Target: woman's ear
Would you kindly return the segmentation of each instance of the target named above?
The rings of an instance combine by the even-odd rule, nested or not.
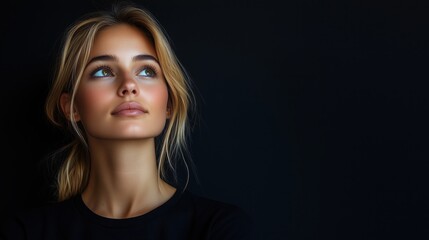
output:
[[[173,111],[172,104],[170,97],[169,97],[167,102],[166,117],[168,119],[170,119],[172,115]]]
[[[169,118],[170,120],[172,113],[172,111],[170,106],[167,106],[166,115],[168,120]]]
[[[60,99],[60,103],[63,113],[68,120],[71,120],[71,99],[70,94],[66,93],[62,93]],[[76,122],[80,121],[80,116],[76,109],[74,107],[73,110],[74,119]]]

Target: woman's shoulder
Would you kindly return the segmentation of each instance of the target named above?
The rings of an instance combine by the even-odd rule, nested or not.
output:
[[[207,214],[224,215],[237,215],[243,217],[249,217],[247,213],[244,209],[237,205],[232,203],[205,196],[201,194],[194,193],[186,190],[185,197],[191,203],[192,203],[196,211],[201,211],[199,212]]]
[[[67,211],[70,211],[70,206],[73,199],[71,199],[61,202],[48,202],[38,206],[29,207],[25,207],[20,209],[12,210],[7,211],[4,215],[1,222],[0,229],[0,236],[6,239],[26,239],[28,234],[42,231],[47,224],[54,225],[59,216],[65,215]]]
[[[199,225],[198,229],[210,229],[210,234],[213,239],[253,239],[253,220],[249,214],[241,207],[239,205],[198,194],[187,191],[184,194],[183,199],[187,204],[192,209]]]
[[[39,220],[39,218],[48,218],[53,217],[57,215],[63,215],[66,211],[70,211],[72,205],[75,200],[75,196],[71,198],[60,202],[52,201],[45,202],[37,206],[24,208],[18,210],[9,214],[10,217],[15,218],[22,221],[28,221]]]

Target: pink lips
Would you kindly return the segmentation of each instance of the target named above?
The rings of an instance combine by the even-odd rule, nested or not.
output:
[[[119,105],[113,110],[112,115],[131,116],[136,116],[148,113],[148,111],[142,107],[139,103],[135,102],[125,102]]]

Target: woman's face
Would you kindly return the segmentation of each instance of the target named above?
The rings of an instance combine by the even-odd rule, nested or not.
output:
[[[85,69],[79,86],[76,93],[75,104],[77,120],[81,121],[89,139],[103,139],[108,140],[154,138],[160,134],[164,128],[167,116],[168,90],[155,50],[148,38],[138,29],[125,23],[105,28],[97,34],[89,57],[89,61]]]

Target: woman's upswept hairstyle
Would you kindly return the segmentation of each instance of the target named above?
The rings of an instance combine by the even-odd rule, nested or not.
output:
[[[61,201],[81,193],[86,186],[89,178],[90,161],[85,133],[80,123],[75,121],[73,113],[75,96],[92,48],[95,37],[101,29],[118,24],[128,24],[141,30],[152,42],[156,51],[161,68],[167,84],[171,114],[161,135],[157,137],[156,145],[159,176],[165,180],[169,172],[173,173],[173,177],[177,182],[176,168],[178,159],[182,159],[188,174],[186,185],[189,179],[189,169],[186,160],[189,110],[193,106],[194,98],[190,86],[189,77],[170,46],[166,33],[151,13],[143,8],[128,4],[115,4],[110,11],[98,11],[86,15],[79,19],[68,28],[64,37],[51,89],[46,102],[45,108],[48,119],[57,126],[70,130],[75,139],[61,150],[67,150],[67,155],[59,170],[57,177],[57,199]],[[60,105],[61,93],[69,93],[71,97],[70,116],[65,116]]]

